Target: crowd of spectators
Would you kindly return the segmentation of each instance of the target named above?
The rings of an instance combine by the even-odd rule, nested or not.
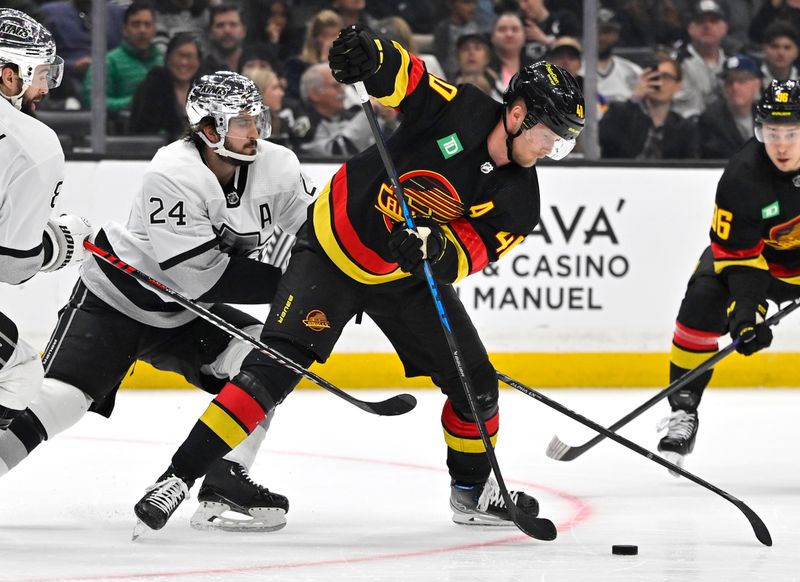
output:
[[[359,22],[423,58],[429,71],[453,83],[472,83],[498,101],[509,79],[521,68],[542,58],[557,63],[584,82],[582,0],[257,0],[103,0],[107,3],[106,105],[111,133],[162,136],[166,142],[186,130],[185,97],[195,78],[217,70],[235,70],[252,78],[261,90],[272,119],[272,140],[294,149],[302,157],[348,156],[371,144],[371,133],[352,89],[335,83],[327,68],[327,52],[341,28]],[[599,136],[602,158],[653,159],[726,159],[753,133],[752,107],[762,88],[775,79],[796,78],[800,43],[800,0],[601,0],[598,15],[597,71],[598,103],[589,110],[601,120]],[[92,109],[91,0],[7,0],[42,21],[51,29],[66,65],[64,81],[47,105],[55,110]],[[399,124],[399,113],[375,103],[382,125],[388,133]],[[573,155],[581,156],[580,142]]]

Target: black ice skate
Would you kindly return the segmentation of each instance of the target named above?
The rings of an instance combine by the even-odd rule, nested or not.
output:
[[[658,425],[659,432],[667,428],[667,434],[660,441],[658,445],[658,451],[662,452],[665,459],[682,468],[686,454],[690,454],[693,450],[699,425],[699,420],[697,412],[688,412],[680,409],[672,412],[670,416],[663,419]],[[670,470],[670,474],[676,477],[680,477],[680,475]]]
[[[451,485],[450,505],[453,512],[453,519],[455,523],[467,525],[500,526],[514,525],[495,479],[491,476],[485,485],[466,485],[453,481]],[[520,510],[535,517],[539,511],[539,505],[536,499],[523,492],[515,491],[509,491],[510,496]]]
[[[200,505],[191,518],[190,524],[194,529],[233,531],[254,531],[265,532],[279,530],[286,525],[285,516],[289,508],[289,502],[285,496],[272,492],[252,480],[245,467],[237,463],[222,459],[213,465],[205,477],[198,495]]]
[[[163,527],[182,501],[189,497],[189,490],[194,482],[185,482],[168,470],[158,480],[155,484],[147,488],[146,493],[135,506],[134,510],[138,520],[131,539],[135,540],[147,530],[159,530]]]

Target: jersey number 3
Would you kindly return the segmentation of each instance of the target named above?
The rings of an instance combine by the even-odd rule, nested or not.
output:
[[[157,197],[151,197],[148,201],[156,207],[149,215],[150,224],[166,224],[167,220],[163,215],[165,208],[163,200]],[[183,201],[179,201],[166,213],[166,217],[173,219],[177,226],[184,226],[187,224],[186,219],[186,215]]]

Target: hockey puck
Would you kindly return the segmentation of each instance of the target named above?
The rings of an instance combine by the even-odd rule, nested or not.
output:
[[[612,545],[612,554],[617,555],[638,555],[638,546],[634,545]]]

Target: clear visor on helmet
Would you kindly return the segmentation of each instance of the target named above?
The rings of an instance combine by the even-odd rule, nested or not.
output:
[[[267,139],[271,133],[271,124],[268,108],[262,107],[259,113],[252,115],[248,113],[232,117],[227,118],[227,123],[226,134],[228,138],[234,138],[250,139],[250,130],[254,127],[257,130],[259,139]]]
[[[64,65],[63,59],[56,55],[52,64],[41,64],[36,66],[32,77],[30,85],[35,88],[47,86],[48,89],[53,89],[59,86],[63,77]]]
[[[757,124],[754,130],[756,138],[761,142],[767,144],[785,143],[787,144],[800,142],[800,124]]]
[[[560,160],[567,156],[572,150],[576,143],[574,139],[566,139],[562,138],[545,125],[541,123],[537,123],[522,132],[522,135],[527,142],[537,150],[543,150],[546,156],[554,160]]]

